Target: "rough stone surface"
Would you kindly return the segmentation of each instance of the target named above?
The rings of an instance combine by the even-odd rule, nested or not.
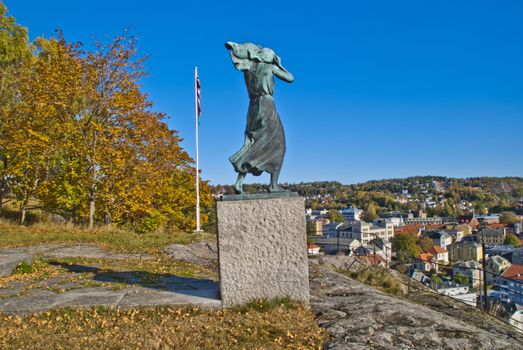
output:
[[[117,259],[121,260],[128,259],[153,259],[152,255],[144,253],[118,253],[109,251],[93,245],[83,244],[72,245],[62,244],[43,244],[45,245],[40,245],[24,247],[1,249],[0,254],[5,253],[14,253],[37,254],[45,256],[66,258],[71,257],[91,258],[102,259]]]
[[[64,307],[68,306],[81,307],[102,306],[127,308],[131,307],[157,305],[195,305],[203,307],[217,308],[221,307],[221,302],[219,298],[218,285],[209,286],[205,289],[184,289],[173,291],[167,291],[150,289],[139,287],[128,288],[120,290],[115,290],[105,287],[86,288],[77,290],[73,290],[58,294],[51,291],[42,290],[34,291],[30,295],[17,297],[0,298],[0,312],[11,314],[20,314],[38,312],[57,307]]]
[[[223,306],[228,307],[248,302],[258,298],[273,298],[284,297],[309,302],[309,291],[304,204],[304,198],[278,198],[271,199],[232,201],[217,202],[219,262],[220,266],[220,287]]]
[[[30,254],[16,253],[0,253],[0,277],[5,276],[11,275],[18,264],[25,262],[31,265],[32,261],[32,257]]]
[[[350,266],[352,259],[346,258],[337,260],[330,258],[315,260],[311,265],[311,306],[317,317],[317,322],[330,333],[331,337],[324,349],[519,349],[523,348],[523,338],[516,330],[486,314],[479,316],[472,314],[481,312],[467,306],[467,310],[460,310],[450,301],[445,307],[453,310],[452,316],[446,314],[443,305],[434,308],[424,307],[422,300],[415,303],[385,294],[334,271],[335,268]]]
[[[216,263],[218,258],[218,251],[216,242],[204,241],[200,242],[183,245],[185,244],[173,244],[164,248],[164,253],[176,260],[182,260],[201,265],[212,265]]]

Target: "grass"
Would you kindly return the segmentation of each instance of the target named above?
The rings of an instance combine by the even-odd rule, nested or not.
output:
[[[26,226],[19,225],[7,219],[0,218],[0,247],[13,247],[52,243],[93,243],[105,248],[115,251],[122,252],[140,252],[155,253],[160,251],[166,246],[170,244],[186,244],[201,240],[216,239],[212,234],[196,234],[183,232],[169,233],[154,233],[139,234],[134,232],[116,228],[102,227],[92,230],[88,230],[72,225],[60,225],[49,223],[37,223]]]
[[[389,294],[399,296],[403,296],[403,290],[399,281],[398,281],[384,268],[380,266],[374,265],[370,265],[363,268],[359,269],[355,271],[351,270],[339,270],[339,272],[345,275],[358,281],[378,289]]]
[[[321,349],[328,337],[325,331],[316,324],[309,308],[301,304],[281,300],[274,302],[255,302],[241,308],[218,310],[208,310],[195,307],[176,308],[172,307],[152,307],[133,309],[119,309],[103,308],[81,309],[63,308],[25,316],[16,316],[0,314],[0,348],[7,349],[188,349]]]

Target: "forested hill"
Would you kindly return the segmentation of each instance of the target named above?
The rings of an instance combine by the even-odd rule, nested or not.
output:
[[[428,208],[429,214],[456,215],[469,208],[473,208],[479,212],[488,212],[513,211],[523,215],[523,177],[502,177],[453,178],[438,176],[417,176],[401,179],[392,179],[374,180],[356,184],[343,184],[333,181],[304,182],[293,184],[282,184],[286,189],[297,192],[307,198],[307,206],[314,208],[341,208],[349,204],[364,208],[372,204],[382,210],[415,210],[424,208],[431,205],[435,208]],[[259,184],[244,185],[247,192],[258,192],[267,190],[267,186]],[[213,192],[217,194],[224,193],[233,193],[232,186],[217,185],[213,187]]]

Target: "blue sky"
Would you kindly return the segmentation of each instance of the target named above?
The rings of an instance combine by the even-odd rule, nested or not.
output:
[[[138,37],[140,55],[149,55],[146,67],[151,76],[142,82],[156,109],[170,115],[169,125],[180,132],[185,150],[194,155],[193,67],[197,65],[200,71],[203,113],[200,126],[200,153],[202,176],[214,183],[232,183],[236,176],[227,158],[242,146],[248,100],[242,75],[233,68],[223,42],[253,42],[274,49],[296,80],[292,84],[276,81],[275,100],[286,131],[287,151],[280,180],[291,182],[329,180],[352,183],[373,179],[418,175],[471,176],[523,176],[523,1],[442,1],[397,0],[341,1],[173,1],[97,0],[85,1],[47,0],[3,0],[11,14],[22,24],[28,27],[32,39],[40,35],[52,36],[57,28],[62,29],[67,40],[89,44],[95,39],[108,39],[128,28]],[[251,182],[267,182],[268,176],[247,178]]]

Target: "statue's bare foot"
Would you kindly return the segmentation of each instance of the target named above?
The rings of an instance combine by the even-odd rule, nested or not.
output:
[[[234,190],[235,194],[242,194],[244,193],[243,188],[243,182],[245,177],[245,173],[239,173],[236,181],[234,186]]]
[[[279,186],[272,186],[272,184],[269,188],[269,192],[272,193],[281,192],[285,192],[288,190],[285,190]]]
[[[237,182],[234,186],[234,190],[235,194],[243,194],[244,192],[242,186],[243,188],[242,184],[240,184]]]

